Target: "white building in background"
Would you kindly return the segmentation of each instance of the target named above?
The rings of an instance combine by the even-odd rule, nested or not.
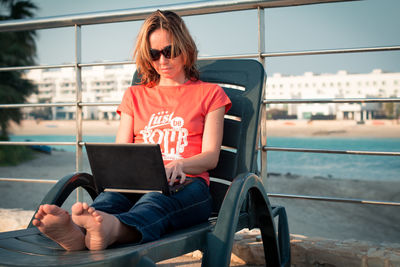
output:
[[[386,73],[378,69],[366,74],[350,74],[345,71],[340,71],[335,74],[316,74],[308,72],[301,76],[285,76],[277,73],[267,78],[266,95],[266,99],[320,99],[343,98],[375,98],[400,97],[400,73]],[[267,108],[288,109],[288,115],[296,115],[298,119],[309,119],[314,115],[334,116],[338,119],[353,119],[358,121],[371,119],[381,108],[381,104],[377,103],[351,103],[335,104],[331,103],[329,104],[272,104]]]
[[[308,72],[300,76],[287,76],[277,73],[267,78],[266,89],[266,99],[321,99],[344,98],[373,98],[400,97],[400,73],[386,73],[379,70],[375,70],[367,74],[350,74],[345,71],[340,71],[335,74],[316,74]],[[120,102],[125,91],[131,84],[136,67],[132,65],[86,67],[82,69],[82,102],[96,103],[115,102]],[[38,93],[30,96],[29,103],[62,103],[75,101],[75,73],[73,68],[61,68],[63,69],[33,70],[26,72],[26,76],[38,85]],[[267,109],[286,109],[289,115],[295,115],[299,119],[309,119],[313,116],[323,115],[335,117],[339,119],[367,120],[373,118],[380,109],[382,104],[374,103],[355,104],[348,103],[338,104],[331,103],[327,104],[270,104]],[[116,119],[116,106],[83,106],[83,119]],[[50,117],[53,119],[75,119],[75,107],[69,107],[52,107]],[[24,109],[28,114],[30,110]]]
[[[120,102],[125,91],[131,84],[133,75],[135,71],[135,65],[124,65],[120,66],[98,66],[82,68],[82,102],[96,103],[113,102]],[[61,69],[51,69],[43,70],[39,69],[31,70],[26,73],[26,77],[34,82],[38,87],[38,92],[30,96],[28,100],[31,103],[59,103],[74,102],[76,97],[75,80],[75,70],[72,68],[63,68]],[[83,106],[83,119],[116,119],[116,106]],[[55,107],[51,108],[51,119],[71,119],[75,118],[75,112],[76,108],[72,106],[66,107]]]

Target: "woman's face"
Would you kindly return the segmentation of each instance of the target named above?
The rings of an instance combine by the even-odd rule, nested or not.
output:
[[[157,72],[160,76],[160,80],[159,85],[172,85],[181,84],[185,83],[186,79],[184,69],[184,62],[182,54],[174,58],[172,56],[170,59],[166,58],[161,52],[160,58],[152,61],[152,66]],[[158,29],[149,35],[150,48],[160,51],[166,47],[172,44],[169,33],[162,29]]]

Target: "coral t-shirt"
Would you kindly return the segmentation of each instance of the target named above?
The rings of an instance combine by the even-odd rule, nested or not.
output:
[[[207,83],[200,81],[189,81],[184,84],[177,86],[161,86],[147,87],[143,85],[131,86],[124,94],[122,101],[117,110],[118,114],[125,113],[133,117],[134,131],[133,143],[147,143],[160,144],[164,164],[174,160],[190,157],[201,153],[202,145],[202,140],[205,118],[208,113],[221,107],[225,106],[225,113],[231,108],[231,101],[225,93],[222,88],[215,84]],[[209,176],[207,171],[203,173],[195,176],[204,178],[209,185]]]

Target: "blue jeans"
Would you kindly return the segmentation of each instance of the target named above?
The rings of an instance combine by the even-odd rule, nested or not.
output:
[[[91,206],[98,210],[114,215],[123,223],[136,229],[141,235],[141,243],[157,240],[164,234],[200,223],[208,220],[212,210],[212,201],[208,186],[202,178],[193,178],[195,181],[189,184],[182,190],[170,196],[167,196],[157,192],[145,193],[135,204],[135,200],[124,194],[112,192],[103,192],[95,199]]]

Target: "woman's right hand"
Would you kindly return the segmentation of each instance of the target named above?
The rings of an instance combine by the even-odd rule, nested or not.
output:
[[[183,170],[183,164],[184,164],[183,160],[176,160],[169,163],[165,166],[166,176],[168,181],[171,186],[175,183],[179,176],[180,182],[180,184],[184,183],[186,178],[186,175]]]

